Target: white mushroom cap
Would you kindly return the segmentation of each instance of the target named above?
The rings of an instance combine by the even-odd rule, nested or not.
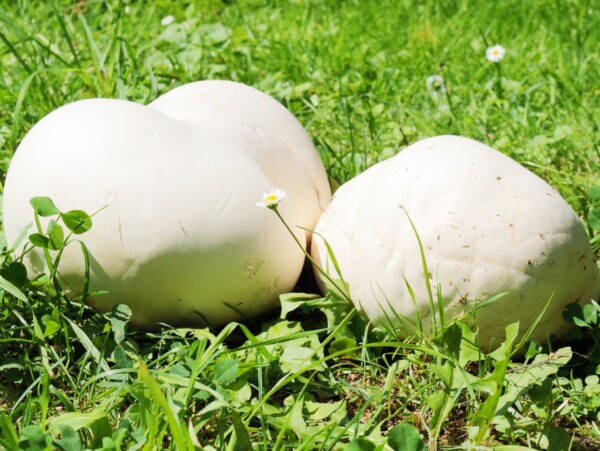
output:
[[[476,141],[456,136],[441,136],[421,141],[409,147],[393,158],[378,164],[341,187],[317,225],[312,255],[336,277],[320,235],[331,245],[354,302],[372,321],[384,323],[395,316],[392,310],[407,319],[406,325],[420,318],[426,332],[431,324],[431,309],[426,286],[429,282],[435,297],[437,284],[441,287],[446,316],[450,319],[460,316],[495,295],[506,292],[505,296],[476,313],[476,323],[479,327],[481,343],[484,348],[492,341],[501,343],[506,325],[519,320],[522,333],[530,326],[551,298],[548,310],[533,335],[534,339],[543,340],[547,334],[560,333],[568,327],[561,314],[565,305],[572,302],[585,303],[600,296],[600,278],[586,232],[573,210],[548,184],[506,156]],[[422,243],[430,275],[425,276],[417,239],[409,221],[413,221]],[[407,282],[414,291],[416,301],[411,300]]]
[[[147,106],[118,100],[92,99],[69,104],[51,113],[34,126],[20,145],[10,166],[4,194],[4,227],[10,243],[34,219],[29,200],[35,196],[49,196],[61,210],[80,209],[91,213],[103,208],[93,219],[93,228],[81,237],[90,252],[91,290],[109,290],[110,294],[90,298],[94,306],[106,311],[118,303],[128,303],[132,309],[134,323],[148,325],[159,321],[177,325],[215,325],[256,315],[274,306],[280,293],[291,290],[301,271],[305,256],[274,213],[255,207],[263,193],[276,186],[287,191],[288,197],[278,208],[289,224],[313,229],[320,213],[319,201],[325,207],[330,197],[324,167],[306,169],[301,158],[313,162],[318,155],[307,136],[298,132],[299,125],[290,113],[274,101],[270,106],[258,105],[256,115],[268,114],[294,131],[286,143],[294,152],[270,145],[278,140],[266,131],[264,139],[236,119],[235,102],[194,120],[172,116],[175,103],[161,102]],[[83,256],[77,243],[71,243],[60,260],[59,273],[77,291],[81,290],[84,270]],[[245,103],[247,95],[270,98],[250,88],[232,84],[238,96],[238,103]],[[26,254],[30,272],[43,271],[41,253]],[[305,242],[305,231],[295,228],[299,242]],[[203,82],[199,84],[226,86],[220,82]],[[244,114],[252,114],[250,104]],[[272,150],[273,162],[267,157]]]

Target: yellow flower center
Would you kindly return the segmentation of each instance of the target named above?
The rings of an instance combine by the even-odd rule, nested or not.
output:
[[[494,56],[498,56],[499,55],[499,51],[497,50],[493,50],[492,53]]]
[[[277,196],[273,194],[266,196],[264,200],[266,201],[264,202],[273,202],[277,201]]]

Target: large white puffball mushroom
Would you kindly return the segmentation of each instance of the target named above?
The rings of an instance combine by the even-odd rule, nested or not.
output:
[[[425,333],[431,330],[432,312],[427,285],[431,287],[435,304],[438,285],[441,290],[446,319],[458,318],[497,294],[506,293],[498,300],[475,312],[474,321],[480,332],[480,343],[483,348],[502,342],[506,325],[519,321],[521,333],[529,327],[548,304],[547,310],[531,338],[543,341],[548,334],[560,334],[567,326],[561,314],[565,305],[572,302],[585,303],[600,296],[600,278],[587,235],[575,213],[561,196],[544,181],[506,156],[476,141],[456,136],[440,136],[421,141],[407,148],[394,157],[374,166],[341,187],[317,225],[312,248],[313,256],[333,279],[339,279],[322,239],[327,240],[334,254],[353,301],[374,322],[413,329],[419,317]],[[421,242],[429,273],[425,275],[417,238],[408,218],[413,222]],[[414,302],[411,296],[409,286],[414,291]]]
[[[81,237],[90,255],[90,290],[106,290],[110,293],[91,297],[90,302],[103,311],[118,303],[127,303],[133,311],[132,321],[143,326],[161,322],[177,325],[216,325],[257,315],[276,305],[279,294],[293,289],[304,262],[303,252],[273,212],[255,206],[264,193],[275,187],[285,190],[288,196],[278,207],[302,244],[310,238],[298,226],[312,230],[323,209],[328,205],[331,195],[324,167],[306,132],[290,112],[269,96],[242,84],[223,81],[203,81],[177,88],[147,106],[121,100],[93,99],[75,102],[50,113],[31,129],[16,152],[9,169],[4,192],[4,227],[10,244],[34,219],[29,200],[36,196],[49,196],[62,211],[73,209],[95,212],[92,229]],[[79,244],[69,244],[60,260],[59,275],[76,292],[81,290],[85,267]],[[40,252],[30,252],[24,257],[30,274],[45,270]]]

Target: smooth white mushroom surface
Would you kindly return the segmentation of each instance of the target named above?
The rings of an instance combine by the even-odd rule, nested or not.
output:
[[[10,165],[4,192],[4,227],[10,244],[34,218],[29,201],[34,196],[49,196],[63,212],[74,208],[95,213],[92,230],[81,236],[90,253],[91,290],[107,290],[111,293],[90,298],[92,305],[105,311],[118,303],[127,303],[133,310],[133,323],[149,325],[160,321],[174,325],[216,325],[257,315],[276,305],[280,293],[291,290],[298,279],[305,256],[273,212],[255,206],[264,193],[277,186],[288,193],[278,209],[303,243],[310,237],[295,225],[312,229],[331,196],[326,174],[317,152],[303,128],[290,112],[269,96],[247,86],[227,81],[202,81],[178,88],[146,106],[122,100],[94,99],[75,102],[50,113],[31,129],[20,145]],[[77,292],[81,290],[85,264],[80,246],[75,242],[68,245],[59,265],[60,276]],[[38,251],[27,254],[25,260],[31,276],[44,270],[42,254]]]
[[[375,322],[413,329],[419,317],[425,332],[429,331],[432,323],[432,312],[427,286],[431,287],[435,303],[437,287],[441,289],[446,319],[458,318],[495,295],[506,294],[474,314],[474,322],[480,329],[480,345],[485,348],[503,340],[506,326],[519,320],[522,333],[532,324],[548,303],[547,311],[533,334],[532,339],[544,340],[548,334],[561,334],[568,326],[562,317],[563,306],[572,302],[585,303],[600,296],[600,278],[588,237],[579,219],[564,199],[544,181],[508,157],[476,141],[456,136],[438,136],[413,144],[394,157],[374,166],[341,187],[318,223],[312,249],[313,256],[333,278],[339,279],[322,240],[330,244],[355,305]],[[421,240],[429,274],[425,274],[417,237],[410,224],[410,217]]]

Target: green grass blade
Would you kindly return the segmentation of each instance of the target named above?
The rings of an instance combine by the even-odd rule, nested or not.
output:
[[[0,416],[0,429],[3,435],[0,444],[8,450],[15,450],[20,449],[19,442],[19,438],[16,430],[9,416],[3,413]]]
[[[110,368],[103,355],[93,343],[86,333],[76,324],[72,320],[62,313],[60,314],[66,322],[71,326],[71,328],[81,343],[89,354],[100,367],[104,371],[109,372]]]
[[[186,433],[188,432],[187,428],[180,422],[173,411],[171,406],[162,392],[161,388],[151,375],[143,360],[138,359],[139,370],[138,375],[139,379],[143,381],[150,390],[153,398],[161,407],[161,411],[165,416],[175,445],[175,449],[185,451],[193,451],[194,447]]]

